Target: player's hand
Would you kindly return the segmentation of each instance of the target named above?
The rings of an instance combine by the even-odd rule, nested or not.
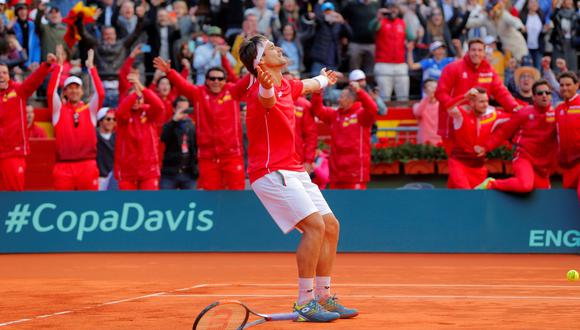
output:
[[[230,46],[226,44],[218,46],[218,50],[222,56],[226,56],[227,54],[230,50]]]
[[[476,96],[476,95],[480,93],[475,88],[471,88],[464,96],[465,99],[470,99]]]
[[[349,86],[354,92],[358,92],[360,89],[361,88],[359,83],[355,81],[351,81],[349,84]]]
[[[184,58],[181,61],[181,63],[183,67],[189,69],[187,70],[191,70],[191,63],[188,59]]]
[[[172,119],[174,120],[172,121],[180,121],[186,118],[187,116],[188,115],[184,112],[188,109],[187,108],[183,108],[185,109],[178,110],[175,112]]]
[[[484,147],[477,145],[474,146],[474,151],[478,157],[484,157],[486,153],[486,151]]]
[[[325,76],[328,80],[328,86],[330,86],[335,85],[338,79],[338,73],[334,71],[329,69],[324,68],[320,70],[320,75]]]
[[[139,44],[134,48],[133,49],[129,55],[129,57],[133,58],[134,59],[141,54],[142,54],[141,48],[142,46],[142,44]]]
[[[545,72],[546,71],[550,69],[551,57],[549,56],[544,56],[541,61],[541,65]]]
[[[94,66],[94,51],[93,49],[89,49],[87,53],[87,59],[85,63],[85,65],[88,69],[92,69]]]
[[[156,57],[155,59],[154,57],[153,63],[155,68],[167,74],[171,71],[170,61],[166,61],[160,57]]]
[[[270,73],[266,71],[265,72],[260,64],[256,68],[258,74],[257,78],[261,86],[265,89],[269,89],[273,87],[273,79]]]
[[[56,55],[55,55],[51,53],[48,54],[47,55],[47,60],[46,62],[50,65],[51,65],[57,62],[57,58]]]

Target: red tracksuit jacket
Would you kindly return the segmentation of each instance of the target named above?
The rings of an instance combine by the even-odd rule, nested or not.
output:
[[[0,159],[15,157],[23,157],[29,154],[28,134],[26,114],[26,101],[42,83],[44,79],[48,74],[50,69],[50,65],[46,63],[42,63],[38,69],[33,73],[21,84],[11,81],[8,84],[8,88],[4,90],[0,90]]]
[[[137,109],[132,109],[138,98],[136,93],[131,94],[125,98],[118,108],[116,115],[118,125],[115,149],[115,157],[114,170],[115,178],[120,181],[145,180],[160,177],[158,147],[159,142],[158,131],[158,127],[163,117],[165,111],[163,103],[159,97],[152,91],[146,88],[143,91],[144,103]]]
[[[440,104],[439,113],[438,130],[438,134],[444,138],[451,138],[450,133],[452,129],[447,110],[454,103],[454,99],[465,94],[470,89],[474,87],[482,87],[486,89],[488,94],[499,103],[503,107],[504,111],[510,112],[519,105],[503,84],[501,80],[488,61],[484,59],[480,65],[476,68],[470,60],[467,54],[463,59],[455,61],[444,68],[440,77],[435,95]]]
[[[493,107],[488,107],[485,114],[479,117],[471,110],[466,106],[459,106],[458,109],[460,113],[459,117],[453,119],[452,126],[454,130],[454,145],[450,157],[458,160],[470,167],[480,167],[484,166],[485,157],[477,157],[473,147],[477,145],[484,146],[496,125],[497,119],[503,119],[505,115],[496,111]]]
[[[377,107],[374,101],[363,89],[359,89],[357,95],[359,102],[355,102],[349,109],[340,109],[336,110],[322,105],[322,96],[318,93],[313,94],[312,99],[312,111],[319,119],[327,124],[331,127],[330,182],[368,182],[370,179],[370,167],[371,145],[370,136],[372,126],[376,119],[377,113]]]
[[[555,110],[556,115],[558,139],[560,159],[560,166],[565,169],[568,169],[573,167],[580,162],[580,96],[577,94],[570,99],[559,104]]]
[[[101,107],[104,99],[104,90],[96,68],[92,68],[90,71],[91,82],[95,91],[92,96],[88,104],[84,104],[82,101],[74,106],[66,100],[63,104],[57,90],[57,85],[63,71],[61,65],[56,65],[52,73],[49,83],[47,91],[48,106],[52,114],[52,122],[55,130],[56,144],[56,155],[57,161],[77,161],[91,159],[96,159],[97,145],[97,140],[95,132],[96,122],[96,114]]]
[[[532,163],[534,170],[542,176],[548,176],[551,172],[555,164],[557,149],[556,128],[555,113],[552,108],[542,109],[536,106],[529,106],[514,113],[509,120],[501,124],[492,134],[485,145],[486,150],[490,151],[501,145],[504,141],[509,140],[516,146],[514,156],[514,160],[520,157],[527,159]]]
[[[243,156],[242,130],[239,101],[244,95],[249,82],[249,75],[235,83],[227,83],[219,94],[212,93],[207,86],[197,86],[188,82],[173,69],[167,76],[174,87],[178,90],[180,94],[186,96],[194,105],[198,154],[199,159],[216,159],[226,157]]]
[[[314,162],[318,141],[318,133],[317,126],[311,111],[311,104],[305,97],[299,97],[295,102],[295,138],[296,152],[299,156],[302,163],[310,163]]]

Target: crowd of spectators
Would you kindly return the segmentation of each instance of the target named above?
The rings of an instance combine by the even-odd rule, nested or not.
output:
[[[244,160],[243,91],[250,81],[240,60],[239,49],[244,39],[261,34],[273,41],[290,60],[286,72],[295,78],[317,75],[323,67],[344,73],[343,91],[331,89],[309,100],[296,101],[297,118],[310,113],[333,128],[335,122],[355,124],[366,133],[360,135],[360,154],[366,158],[370,152],[370,136],[376,115],[388,112],[385,102],[420,100],[412,109],[419,122],[419,143],[444,144],[448,150],[449,127],[442,127],[441,121],[447,121],[447,111],[441,111],[454,96],[462,95],[472,87],[468,84],[443,101],[435,91],[446,66],[469,57],[470,39],[482,40],[484,56],[504,87],[520,104],[533,104],[532,84],[542,77],[549,83],[553,105],[561,101],[557,77],[560,73],[577,71],[580,42],[580,10],[573,0],[379,0],[324,1],[320,0],[210,0],[89,0],[74,7],[65,1],[0,0],[0,63],[6,67],[15,82],[22,82],[37,71],[34,82],[37,101],[46,98],[55,128],[58,152],[55,179],[72,175],[62,168],[90,159],[91,176],[76,174],[90,186],[114,187],[118,184],[123,189],[190,188],[199,175],[198,187],[205,189],[243,189]],[[359,179],[344,182],[337,173],[346,170],[338,163],[359,164],[351,160],[341,161],[339,139],[352,141],[339,132],[346,124],[334,130],[330,158],[330,186],[364,188],[368,179],[368,161],[360,163]],[[512,110],[506,95],[488,90],[490,101]],[[302,156],[307,170],[315,173],[315,148],[308,147],[308,153]],[[85,128],[82,144],[68,146],[76,133],[63,125]],[[330,116],[328,105],[338,105],[338,117]],[[71,111],[71,119],[62,124],[63,111]],[[96,138],[89,138],[88,130],[97,128]],[[87,166],[69,171],[87,174]],[[62,189],[79,189],[79,185],[71,184]],[[136,164],[149,170],[135,171]],[[47,79],[43,84],[37,81],[41,75]],[[94,95],[89,101],[84,95]],[[158,159],[163,152],[163,163]]]

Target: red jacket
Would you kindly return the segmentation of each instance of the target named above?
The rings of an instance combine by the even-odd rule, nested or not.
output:
[[[273,86],[276,97],[276,104],[270,108],[264,107],[259,100],[259,82],[255,81],[249,89],[246,96],[247,110],[246,122],[248,145],[248,174],[251,184],[266,174],[280,170],[295,171],[304,171],[304,165],[298,160],[298,156],[295,150],[295,110],[294,103],[302,94],[304,87],[302,80],[287,80],[282,78],[280,86]]]
[[[305,97],[300,97],[294,102],[295,108],[295,138],[296,152],[299,156],[302,163],[310,163],[314,162],[318,141],[318,131],[317,126],[311,111],[311,104]]]
[[[242,130],[239,101],[244,95],[249,82],[249,75],[235,83],[227,83],[219,94],[212,93],[207,86],[197,86],[188,82],[175,71],[171,70],[167,76],[175,88],[183,95],[189,98],[194,105],[198,153],[198,157],[202,159],[216,159],[235,156],[243,157]]]
[[[439,80],[435,96],[440,103],[439,108],[438,134],[444,138],[451,138],[451,129],[450,120],[447,113],[448,108],[453,104],[455,98],[463,95],[470,89],[474,87],[482,87],[486,89],[488,94],[494,99],[503,107],[504,111],[511,112],[519,105],[504,85],[495,71],[488,61],[484,59],[480,65],[476,68],[467,55],[462,59],[454,62],[446,66],[443,70]]]
[[[313,94],[312,99],[312,111],[319,119],[331,127],[330,182],[369,182],[370,176],[371,140],[370,142],[371,129],[377,117],[377,106],[373,100],[363,89],[359,89],[357,96],[359,102],[355,102],[349,109],[340,109],[336,110],[322,105],[322,96],[318,93]]]
[[[379,26],[376,37],[375,63],[388,63],[399,64],[406,63],[405,54],[406,49],[405,45],[406,37],[406,27],[403,19],[397,18],[392,21],[386,18],[379,21]]]
[[[489,107],[484,114],[478,117],[475,113],[466,106],[458,106],[459,113],[457,117],[453,118],[452,126],[454,131],[455,142],[450,157],[458,160],[470,167],[480,167],[484,166],[485,156],[481,157],[477,156],[474,150],[474,146],[478,145],[483,146],[487,141],[491,133],[495,127],[497,119],[504,119],[506,115],[496,111],[493,107]]]
[[[138,97],[135,92],[126,97],[119,106],[116,114],[117,124],[118,122],[115,150],[114,175],[116,179],[120,181],[129,180],[142,180],[160,177],[158,147],[159,142],[158,131],[158,127],[163,117],[165,111],[163,103],[155,93],[146,88],[143,91],[144,102],[140,105],[138,109],[133,109]]]
[[[15,157],[23,157],[29,154],[28,134],[26,114],[26,101],[42,83],[44,79],[48,74],[50,69],[50,65],[46,63],[42,63],[38,69],[33,73],[21,84],[11,81],[8,84],[8,88],[0,91],[0,159]]]
[[[128,56],[119,70],[118,83],[118,93],[119,91],[118,100],[119,105],[123,100],[123,99],[129,95],[129,91],[131,87],[131,84],[127,78],[127,77],[130,72],[135,59]]]
[[[57,161],[77,161],[91,159],[96,159],[97,145],[97,140],[95,131],[96,123],[96,114],[101,107],[104,99],[104,90],[96,68],[92,68],[90,71],[91,82],[95,91],[87,105],[81,101],[77,104],[73,105],[66,100],[62,101],[58,93],[57,88],[63,69],[60,65],[56,65],[52,73],[47,90],[47,97],[49,109],[52,114],[52,123],[54,127],[56,140],[56,157]]]
[[[580,97],[578,94],[568,100],[564,101],[557,106],[555,110],[556,114],[557,128],[560,159],[560,166],[566,169],[571,168],[580,162]]]
[[[514,154],[514,160],[520,157],[530,160],[535,170],[543,176],[548,176],[552,170],[556,160],[557,146],[555,113],[552,108],[542,109],[536,106],[529,106],[514,113],[510,119],[500,125],[493,133],[485,144],[485,148],[490,151],[498,147],[508,139],[517,147]]]

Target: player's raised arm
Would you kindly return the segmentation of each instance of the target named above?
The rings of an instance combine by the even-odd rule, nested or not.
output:
[[[324,87],[335,85],[338,79],[337,73],[332,70],[327,69],[323,68],[318,76],[311,78],[302,80],[303,84],[303,90],[302,94],[309,94],[320,90],[326,88]]]
[[[262,105],[267,108],[272,108],[276,103],[276,99],[273,86],[273,79],[270,73],[263,70],[261,66],[256,66],[257,74],[257,79],[260,85],[259,88],[259,99]]]

